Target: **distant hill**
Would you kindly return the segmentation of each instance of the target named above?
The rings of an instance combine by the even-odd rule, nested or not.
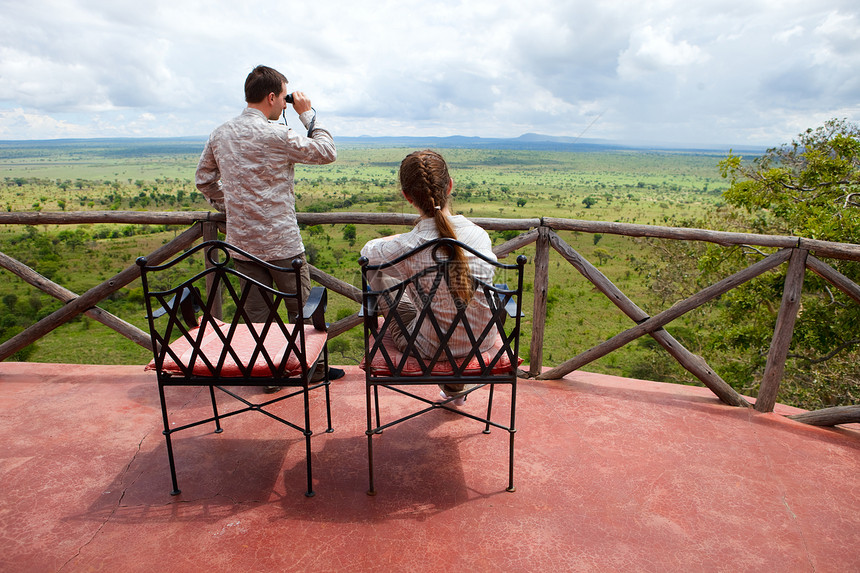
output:
[[[459,136],[435,137],[418,136],[420,137],[401,136],[375,137],[366,136],[358,137],[336,137],[337,143],[347,145],[382,147],[415,147],[481,149],[508,149],[576,151],[618,149],[630,148],[627,146],[598,140],[552,137],[533,134],[525,134],[516,138],[490,138]]]
[[[336,143],[343,146],[376,147],[491,149],[581,152],[614,150],[712,152],[726,153],[729,149],[760,154],[766,149],[748,146],[710,145],[697,146],[658,144],[634,144],[597,139],[555,136],[528,133],[515,138],[491,138],[460,136],[434,137],[420,136],[385,136],[335,137]],[[207,136],[190,136],[171,138],[110,138],[0,141],[0,151],[14,149],[51,148],[104,148],[123,155],[131,153],[151,154],[199,152],[205,143]]]
[[[688,145],[653,144],[617,142],[599,139],[541,135],[528,132],[516,138],[490,138],[459,136],[437,137],[420,137],[400,136],[376,137],[367,136],[355,137],[336,137],[337,144],[344,145],[383,147],[412,147],[482,149],[510,149],[548,151],[606,151],[613,150],[713,152],[725,153],[729,150],[763,153],[766,149],[749,146],[713,145],[692,146]]]

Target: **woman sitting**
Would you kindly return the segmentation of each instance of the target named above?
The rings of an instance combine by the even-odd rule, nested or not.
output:
[[[401,163],[399,177],[402,192],[408,202],[413,205],[421,216],[412,230],[406,233],[371,240],[360,251],[374,265],[393,260],[427,242],[440,237],[455,239],[471,247],[493,261],[497,260],[491,249],[493,243],[485,231],[461,215],[452,215],[449,198],[455,186],[444,159],[435,151],[426,150],[411,153]],[[468,324],[487,324],[491,316],[491,309],[483,293],[476,295],[473,277],[491,285],[494,274],[493,266],[458,246],[451,255],[453,263],[449,274],[451,287],[443,280],[434,300],[434,315],[443,330],[447,330],[455,318],[458,307],[465,305]],[[431,249],[425,249],[416,255],[385,269],[385,275],[369,276],[371,287],[375,290],[383,290],[411,277],[421,270],[434,264]],[[435,355],[441,344],[430,320],[424,320],[418,329],[415,346],[422,358],[428,359]],[[419,300],[413,283],[409,283],[408,289],[395,309],[411,333],[414,329],[418,313],[412,301]],[[447,342],[453,357],[466,357],[473,345],[464,329],[458,327]],[[466,397],[461,395],[475,385],[447,384],[442,386],[442,399],[455,398],[454,405],[462,405]],[[402,351],[407,347],[406,338],[394,321],[388,325],[396,346]],[[481,351],[488,351],[495,342],[494,332],[482,341]]]

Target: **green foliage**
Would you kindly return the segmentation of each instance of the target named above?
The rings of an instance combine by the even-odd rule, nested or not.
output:
[[[10,355],[9,361],[26,362],[33,354],[37,350],[37,345],[32,344]],[[5,342],[20,333],[24,331],[24,328],[19,326],[13,326],[0,330],[0,343]]]
[[[730,205],[716,206],[729,182],[720,178],[716,154],[602,152],[586,153],[450,149],[443,151],[456,180],[454,210],[470,217],[499,217],[500,209],[516,218],[555,217],[650,224],[691,225],[707,212],[719,212],[727,229],[769,228],[772,214],[747,213]],[[34,156],[11,160],[0,157],[5,176],[0,182],[0,203],[11,211],[27,211],[34,202],[44,210],[60,211],[59,199],[65,201],[67,211],[126,209],[159,211],[211,209],[194,189],[193,174],[200,151],[177,150],[159,155],[148,151],[143,143],[136,149],[67,150],[40,150]],[[0,226],[0,249],[81,294],[175,237],[182,227],[98,224],[73,226]],[[413,210],[396,188],[397,167],[408,150],[361,147],[339,149],[338,162],[324,166],[296,166],[297,211],[364,211],[412,214]],[[593,234],[565,232],[561,236],[590,261],[599,263],[602,271],[644,309],[676,301],[678,297],[666,287],[648,290],[649,283],[681,285],[707,272],[719,274],[728,256],[719,246],[689,259],[662,265],[647,254],[645,241],[606,234],[596,244]],[[544,365],[553,366],[629,327],[631,322],[587,282],[571,265],[552,252],[549,298],[550,311],[543,351]],[[50,332],[30,354],[30,361],[143,364],[151,358],[146,351],[89,318],[82,318]],[[358,225],[344,236],[341,225],[309,226],[301,232],[313,264],[348,283],[358,285],[357,247],[373,237],[403,232],[408,228],[389,223],[378,226]],[[658,345],[634,343],[587,367],[591,371],[689,383],[691,376],[676,365]],[[25,327],[60,304],[16,279],[0,276],[0,303],[0,332],[12,326]],[[683,342],[711,361],[710,326],[706,317],[686,317],[669,326],[674,335],[684,331]],[[145,329],[138,283],[134,283],[98,305]],[[338,361],[360,359],[362,330],[358,327],[332,340]],[[359,310],[356,302],[330,292],[328,320],[344,318]],[[742,378],[742,361],[725,359],[719,370],[724,377],[735,379],[732,369],[737,362],[741,384],[754,385],[754,377]],[[528,332],[534,287],[527,273],[524,332]],[[495,244],[517,237],[518,230],[491,232]],[[507,257],[510,262],[521,251],[533,261],[534,247],[527,247]],[[520,356],[528,357],[529,336],[522,337]],[[735,351],[724,344],[715,351],[729,357]],[[737,337],[746,336],[755,341],[755,328],[744,334],[738,326]],[[814,383],[826,385],[827,377]],[[582,200],[591,196],[588,208]]]
[[[835,119],[818,128],[805,131],[792,144],[770,150],[747,164],[731,153],[719,167],[732,186],[723,194],[728,205],[713,210],[704,221],[690,221],[690,226],[724,230],[799,236],[837,242],[860,243],[860,128]],[[860,395],[860,305],[817,276],[807,272],[799,314],[778,400],[810,409],[859,403]],[[711,322],[708,346],[722,353],[721,363],[711,365],[739,390],[754,393],[765,366],[784,285],[785,267],[754,279],[724,295],[709,316]],[[671,245],[652,243],[662,255],[663,264],[650,267],[655,291],[664,291],[664,301],[684,296],[750,264],[767,254],[754,249],[724,248],[713,245],[675,243]],[[825,261],[854,282],[860,282],[860,263],[841,260]]]
[[[597,257],[600,265],[602,265],[612,258],[612,255],[606,250],[602,248],[598,248],[593,251],[593,255]]]
[[[830,120],[822,127],[808,130],[790,145],[772,149],[751,164],[743,164],[737,156],[731,155],[720,164],[723,176],[730,179],[732,185],[724,194],[728,203],[752,213],[763,209],[771,214],[771,230],[783,234],[791,234],[822,240],[855,243],[860,242],[860,128],[844,121]]]
[[[501,231],[497,231],[493,233],[493,238],[498,239],[504,242],[511,240],[517,237],[521,233],[516,230],[503,230]]]
[[[308,226],[307,231],[310,237],[317,237],[325,235],[325,231],[321,225]]]
[[[348,224],[343,226],[343,239],[347,241],[350,246],[354,246],[357,236],[357,229],[356,225],[352,224]]]

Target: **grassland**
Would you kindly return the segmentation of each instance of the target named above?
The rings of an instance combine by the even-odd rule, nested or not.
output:
[[[671,225],[694,219],[715,206],[726,183],[719,177],[716,154],[642,151],[564,152],[504,150],[443,149],[456,183],[455,210],[471,217],[533,218],[542,216],[649,224]],[[0,208],[6,211],[63,210],[204,210],[209,208],[192,184],[202,142],[174,141],[167,148],[154,142],[113,142],[88,144],[0,146]],[[149,226],[114,225],[48,226],[31,227],[0,225],[0,251],[19,259],[74,292],[84,292],[172,238],[180,229]],[[297,166],[297,203],[300,211],[343,211],[412,212],[395,187],[398,163],[412,149],[355,147],[340,148],[338,161],[330,166]],[[569,265],[552,252],[547,333],[543,353],[545,365],[554,365],[630,326],[630,322]],[[81,363],[145,363],[148,352],[84,316],[59,328],[28,349],[21,358],[33,361]],[[562,233],[563,238],[596,265],[647,312],[658,312],[664,305],[645,270],[650,248],[639,241],[623,237]],[[355,285],[359,281],[356,260],[358,247],[370,238],[404,230],[397,227],[359,227],[354,242],[345,237],[343,225],[324,225],[303,230],[309,257],[316,266]],[[0,271],[0,332],[8,336],[59,307],[59,303],[5,271]],[[683,379],[683,375],[655,365],[652,347],[645,341],[611,354],[588,369],[655,379]],[[139,283],[132,283],[99,306],[145,329]],[[355,363],[361,352],[361,333],[356,329],[332,341],[334,362]],[[332,320],[355,312],[358,304],[333,295],[328,312]],[[521,355],[528,357],[529,333],[525,333]],[[694,324],[681,324],[680,331],[694,333]],[[505,240],[505,233],[493,233],[495,243]],[[695,335],[688,336],[695,352]],[[531,257],[533,248],[522,251]]]

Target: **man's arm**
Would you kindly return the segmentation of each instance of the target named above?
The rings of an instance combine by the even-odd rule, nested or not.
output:
[[[198,164],[195,179],[196,186],[210,204],[220,212],[225,212],[224,197],[220,179],[220,172],[209,142],[207,142]]]
[[[307,137],[293,132],[288,132],[287,138],[292,142],[292,160],[297,163],[314,164],[326,164],[334,162],[337,156],[336,148],[331,134],[316,121],[316,113],[312,108],[310,99],[302,92],[293,92],[293,107],[304,127],[310,131]]]

